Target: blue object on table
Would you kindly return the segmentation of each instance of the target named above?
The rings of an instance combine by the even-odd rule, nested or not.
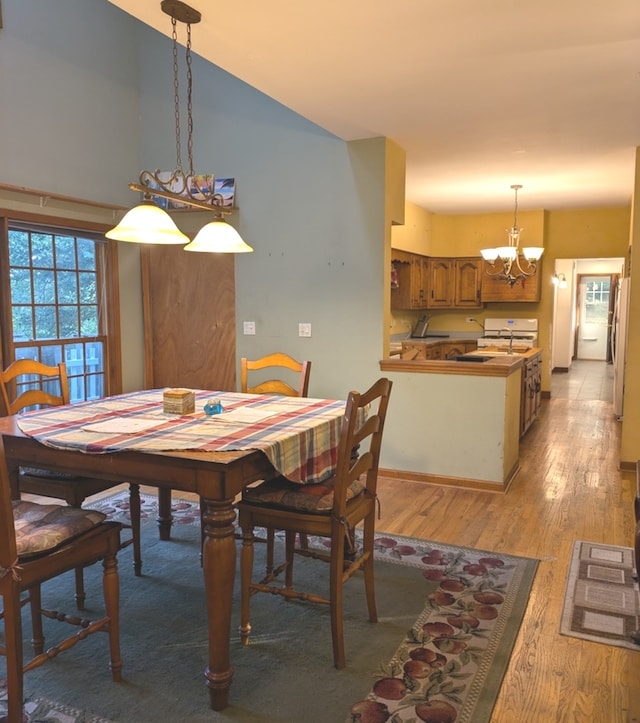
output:
[[[221,402],[217,399],[210,399],[204,406],[204,413],[208,416],[216,415],[222,412],[223,408]]]

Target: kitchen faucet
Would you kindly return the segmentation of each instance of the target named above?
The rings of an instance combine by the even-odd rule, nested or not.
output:
[[[503,328],[499,330],[498,335],[500,337],[503,331],[509,332],[510,334],[510,339],[509,343],[508,354],[513,354],[513,328]]]

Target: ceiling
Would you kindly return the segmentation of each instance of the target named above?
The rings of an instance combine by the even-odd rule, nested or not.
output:
[[[345,141],[386,135],[406,150],[406,199],[435,213],[472,213],[513,209],[512,184],[523,184],[518,199],[519,209],[559,209],[630,204],[633,189],[636,147],[640,147],[640,1],[632,0],[400,0],[394,3],[378,0],[238,0],[224,4],[207,0],[189,0],[190,6],[202,12],[202,21],[192,27],[193,51]],[[108,0],[169,37],[172,23],[160,7],[160,0]],[[194,104],[197,108],[197,80],[194,76]],[[178,28],[179,41],[184,42],[185,30]]]

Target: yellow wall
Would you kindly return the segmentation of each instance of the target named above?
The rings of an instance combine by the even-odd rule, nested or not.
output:
[[[391,242],[392,248],[414,253],[426,255],[434,255],[431,249],[431,225],[433,214],[423,208],[407,202],[405,206],[404,225],[393,226],[391,232]]]
[[[636,463],[640,458],[640,261],[636,258],[630,265],[631,287],[629,305],[627,348],[627,361],[625,381],[621,453],[621,461],[627,466]],[[636,151],[634,200],[629,238],[632,257],[634,247],[637,253],[640,248],[640,147]]]

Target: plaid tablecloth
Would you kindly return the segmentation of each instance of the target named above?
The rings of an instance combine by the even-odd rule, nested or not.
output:
[[[183,416],[163,413],[163,389],[142,391],[86,402],[34,411],[20,416],[17,424],[23,432],[47,446],[93,454],[112,453],[128,450],[150,453],[162,451],[188,450],[205,452],[256,449],[263,451],[277,471],[293,481],[304,483],[317,483],[331,475],[335,469],[345,401],[195,390],[196,412]],[[204,404],[213,397],[221,401],[224,410],[222,414],[207,417],[203,411]]]

